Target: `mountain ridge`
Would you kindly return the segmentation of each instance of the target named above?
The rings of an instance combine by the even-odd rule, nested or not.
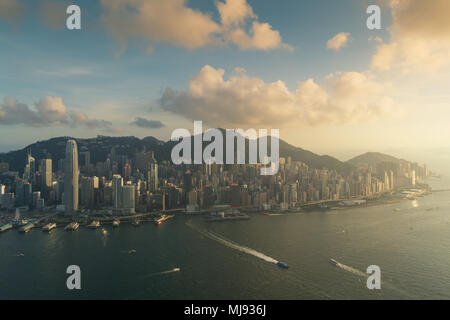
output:
[[[97,162],[105,160],[112,147],[116,147],[118,154],[127,154],[131,159],[135,152],[144,149],[154,151],[156,160],[170,160],[171,149],[177,142],[169,140],[165,142],[154,137],[148,136],[141,139],[133,136],[128,136],[116,137],[100,135],[92,138],[79,138],[67,136],[54,137],[46,140],[39,140],[21,149],[11,151],[4,153],[0,153],[0,162],[6,162],[10,163],[10,170],[22,172],[28,150],[37,160],[45,158],[50,155],[53,160],[53,166],[57,165],[58,160],[64,158],[65,144],[67,140],[72,139],[76,140],[78,145],[78,152],[90,151],[91,155],[91,163],[95,164]],[[314,168],[320,169],[323,168],[334,169],[338,171],[347,171],[352,169],[352,166],[333,157],[328,155],[319,155],[307,150],[292,145],[279,138],[279,149],[280,157],[286,157],[291,156],[293,161],[301,161]],[[204,142],[204,146],[211,142]],[[246,145],[248,146],[248,139],[246,139]]]

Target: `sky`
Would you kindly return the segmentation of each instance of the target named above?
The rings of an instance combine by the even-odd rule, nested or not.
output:
[[[344,160],[366,151],[375,151],[408,154],[422,150],[449,150],[450,52],[450,0],[380,0],[376,1],[346,0],[333,1],[317,0],[110,0],[62,1],[0,0],[0,152],[21,148],[31,143],[56,136],[93,137],[97,135],[153,137],[168,141],[174,129],[185,128],[193,132],[193,120],[202,120],[205,128],[231,128],[280,129],[280,138],[294,145],[322,154],[330,154]],[[66,9],[72,3],[81,8],[81,30],[68,30]],[[368,6],[374,4],[381,7],[381,30],[369,30],[366,25]]]

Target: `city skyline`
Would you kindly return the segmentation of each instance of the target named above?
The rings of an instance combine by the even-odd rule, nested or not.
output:
[[[0,59],[7,62],[13,56],[24,63],[5,66],[0,79],[5,84],[0,91],[0,135],[0,151],[13,150],[31,143],[28,136],[44,139],[56,136],[92,137],[98,134],[115,135],[154,136],[165,141],[173,129],[189,126],[194,116],[211,127],[241,127],[252,126],[280,128],[281,138],[294,145],[323,154],[331,154],[344,160],[364,151],[409,150],[416,153],[425,149],[448,148],[447,111],[450,50],[447,45],[449,25],[444,13],[450,4],[441,0],[431,2],[425,11],[419,1],[385,1],[382,7],[382,30],[366,29],[366,7],[371,2],[344,1],[316,6],[313,1],[287,2],[282,7],[267,1],[169,1],[177,10],[171,10],[159,1],[128,3],[135,11],[127,11],[124,0],[115,8],[106,1],[79,1],[83,16],[82,31],[69,31],[64,28],[65,13],[61,14],[62,2],[7,0],[8,6],[0,7],[0,40],[4,49],[0,54]],[[154,11],[164,13],[166,24],[156,19],[147,19]],[[189,21],[191,14],[205,23],[201,30]],[[412,23],[406,16],[425,15]],[[126,23],[135,17],[142,18],[138,24]],[[125,17],[122,22],[115,20],[119,14]],[[24,78],[28,90],[21,90]],[[183,32],[189,32],[193,37],[185,37]]]

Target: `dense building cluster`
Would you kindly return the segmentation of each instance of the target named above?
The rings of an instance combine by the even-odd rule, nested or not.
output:
[[[325,168],[319,169],[311,167],[300,161],[294,161],[289,157],[280,159],[280,168],[278,174],[271,176],[260,176],[259,165],[226,165],[211,163],[199,165],[175,165],[168,161],[156,161],[154,152],[150,150],[137,150],[133,156],[118,153],[119,145],[111,148],[104,161],[92,163],[89,146],[81,145],[79,153],[77,142],[69,139],[66,143],[65,157],[54,164],[51,157],[37,160],[28,152],[22,177],[16,172],[9,171],[9,163],[0,163],[0,175],[10,179],[4,179],[0,185],[0,204],[2,208],[21,207],[25,210],[48,210],[54,208],[69,214],[98,212],[111,213],[115,215],[132,215],[136,213],[179,208],[186,208],[189,213],[210,208],[215,205],[226,204],[235,207],[251,207],[259,209],[278,208],[287,209],[306,204],[334,200],[362,199],[393,191],[397,188],[415,186],[417,181],[429,175],[428,169],[417,164],[408,162],[380,162],[373,166],[360,167],[345,173]]]

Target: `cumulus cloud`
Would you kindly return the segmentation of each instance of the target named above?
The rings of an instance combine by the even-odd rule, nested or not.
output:
[[[167,42],[190,49],[198,48],[210,44],[214,42],[214,35],[220,31],[220,27],[210,16],[199,11],[187,7],[184,0],[101,0],[101,5],[103,9],[101,16],[101,20],[106,29],[124,46],[125,46],[129,38],[136,37],[140,37],[150,41],[163,42]]]
[[[280,48],[292,49],[288,45],[283,43],[279,32],[273,29],[270,24],[257,21],[257,17],[246,0],[233,0],[217,1],[216,5],[221,22],[214,21],[210,15],[187,7],[186,0],[101,0],[102,11],[101,20],[103,26],[120,44],[124,51],[129,40],[133,38],[142,38],[150,43],[159,42],[164,42],[189,49],[195,49],[212,45],[220,45],[232,43],[243,49],[253,49],[266,50]],[[150,45],[146,53],[151,53],[154,47]]]
[[[221,19],[222,24],[225,26],[235,25],[236,26],[240,25],[248,18],[257,18],[253,11],[250,5],[244,0],[227,0],[224,2],[217,2],[217,8],[219,12]]]
[[[3,19],[11,23],[18,23],[18,22],[23,16],[26,12],[26,10],[24,6],[17,0],[1,0],[0,3],[0,19]]]
[[[158,120],[149,120],[141,117],[137,117],[134,121],[129,124],[134,125],[138,127],[150,129],[156,129],[161,128],[166,126],[160,121]]]
[[[385,2],[391,7],[393,23],[389,30],[391,35],[391,39],[389,43],[379,45],[375,54],[372,59],[371,65],[373,69],[384,71],[393,70],[398,70],[405,73],[416,72],[432,72],[440,71],[444,68],[450,66],[450,20],[447,15],[450,11],[450,1],[446,0],[420,1],[422,0],[390,0]]]
[[[245,50],[251,49],[266,50],[274,49],[279,48],[283,48],[292,51],[292,47],[282,42],[282,39],[280,35],[279,31],[273,30],[271,25],[267,23],[260,23],[255,20],[252,24],[251,30],[248,35],[242,28],[238,28],[230,31],[225,34],[225,39],[237,45],[240,49]]]
[[[342,47],[346,46],[351,39],[350,34],[351,33],[345,32],[341,32],[337,34],[332,38],[327,41],[327,48],[332,50],[339,51]]]
[[[61,97],[46,96],[41,99],[31,108],[27,105],[19,102],[13,98],[6,97],[0,105],[0,125],[13,125],[22,124],[34,127],[69,126],[73,127],[81,125],[91,129],[97,128],[111,132],[115,132],[119,129],[113,127],[112,123],[108,121],[95,119],[90,119],[84,112],[68,110]]]
[[[374,82],[364,74],[355,72],[335,73],[326,77],[322,85],[317,84],[312,78],[299,83],[297,90],[291,91],[282,80],[266,84],[262,79],[249,77],[245,74],[232,75],[228,80],[224,79],[224,70],[205,65],[200,72],[191,78],[188,91],[179,91],[168,88],[164,91],[159,101],[160,107],[164,110],[172,112],[191,120],[202,120],[213,126],[244,127],[281,127],[296,126],[302,124],[308,125],[337,124],[367,120],[378,117],[384,114],[384,110],[391,105],[391,100],[383,95],[383,86]]]

